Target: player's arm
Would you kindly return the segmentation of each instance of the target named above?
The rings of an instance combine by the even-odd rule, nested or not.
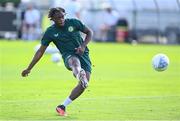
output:
[[[87,27],[85,27],[84,31],[82,31],[85,35],[86,33],[85,39],[82,45],[84,47],[84,49],[91,40],[92,38],[92,30]]]
[[[91,40],[92,38],[93,33],[91,29],[87,27],[85,27],[83,31],[80,32],[83,32],[85,34],[85,38],[84,41],[80,47],[76,48],[76,53],[82,55],[84,52],[86,47]]]
[[[34,66],[40,59],[43,55],[47,47],[48,46],[41,45],[41,46],[35,54],[33,58],[28,67],[24,70],[23,70],[21,74],[23,77],[28,76],[28,74],[29,74],[31,70]]]

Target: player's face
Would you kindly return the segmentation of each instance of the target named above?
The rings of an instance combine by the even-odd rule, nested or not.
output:
[[[58,12],[54,14],[53,19],[52,19],[55,23],[56,24],[59,26],[64,26],[64,24],[65,18],[64,20],[65,13],[61,12]]]

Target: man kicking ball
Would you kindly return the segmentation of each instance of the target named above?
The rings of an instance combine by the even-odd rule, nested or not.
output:
[[[47,29],[41,41],[41,45],[37,52],[35,54],[32,60],[29,65],[26,69],[22,71],[22,76],[24,77],[28,76],[28,75],[34,66],[40,59],[43,55],[46,49],[51,42],[53,42],[56,46],[62,55],[63,60],[65,65],[67,69],[71,70],[75,78],[76,77],[79,81],[79,82],[75,88],[73,89],[71,93],[63,103],[57,106],[56,110],[59,114],[61,116],[65,116],[67,115],[66,111],[66,107],[74,100],[80,96],[88,86],[89,78],[90,80],[91,68],[91,62],[89,56],[89,51],[87,47],[87,45],[91,39],[92,37],[92,31],[79,20],[75,19],[66,19],[64,18],[66,13],[64,9],[60,7],[55,7],[57,8],[52,8],[50,9],[48,17],[50,18],[50,20],[54,21],[54,24],[47,28]],[[80,32],[82,32],[86,35],[84,41],[82,38],[80,34]]]

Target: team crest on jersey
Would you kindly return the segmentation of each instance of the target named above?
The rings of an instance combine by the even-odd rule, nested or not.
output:
[[[69,26],[68,29],[69,32],[73,32],[74,30],[73,26]]]

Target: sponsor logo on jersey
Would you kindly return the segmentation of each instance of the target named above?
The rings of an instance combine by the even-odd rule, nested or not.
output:
[[[58,33],[57,33],[53,35],[55,36],[53,37],[58,37]]]

